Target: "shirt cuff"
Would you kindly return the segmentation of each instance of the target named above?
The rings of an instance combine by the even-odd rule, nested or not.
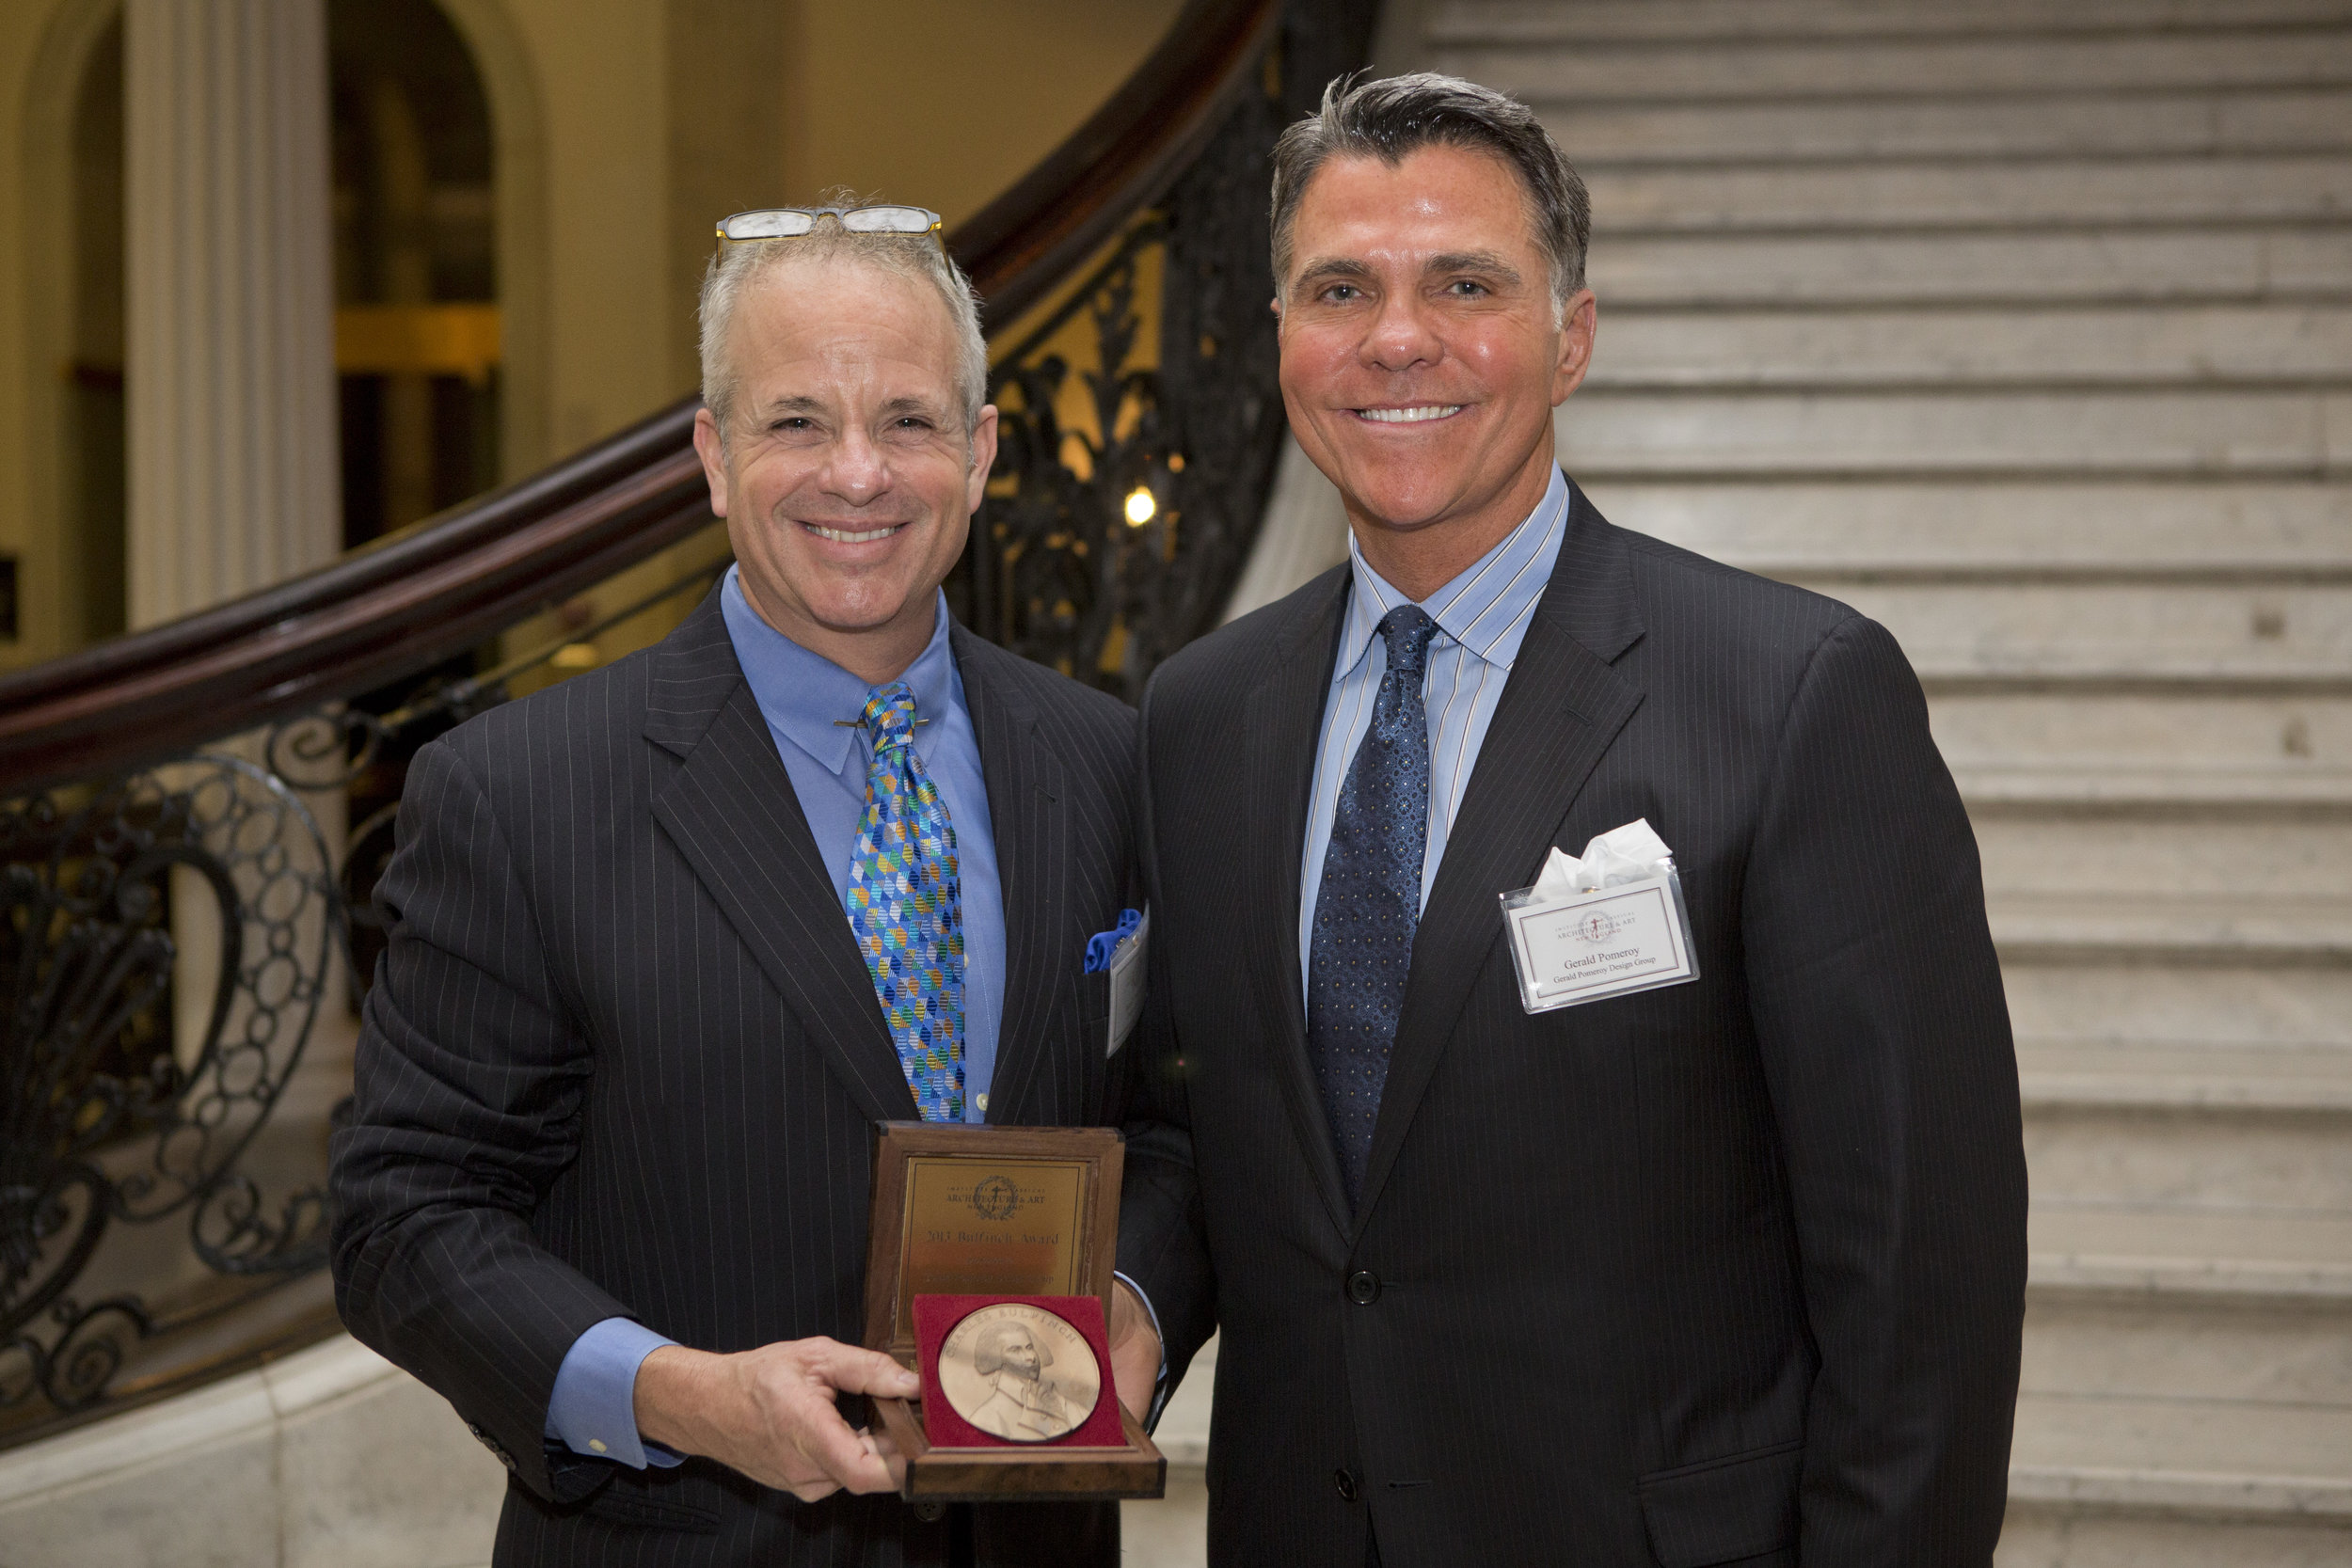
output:
[[[577,1338],[559,1368],[548,1411],[545,1433],[580,1455],[608,1459],[634,1468],[676,1466],[683,1457],[657,1444],[643,1443],[637,1429],[633,1405],[634,1382],[641,1361],[654,1350],[675,1342],[629,1319],[616,1316],[597,1322]]]

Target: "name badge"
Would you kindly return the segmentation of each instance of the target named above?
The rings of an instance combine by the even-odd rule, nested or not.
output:
[[[1117,1054],[1138,1020],[1149,985],[1145,957],[1151,913],[1147,908],[1134,931],[1120,942],[1109,966],[1110,998],[1106,1056]]]
[[[1527,1010],[1539,1011],[1692,979],[1697,974],[1675,875],[1671,872],[1595,890],[1505,906],[1504,913]]]

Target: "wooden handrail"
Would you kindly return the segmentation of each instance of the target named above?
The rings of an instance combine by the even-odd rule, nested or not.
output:
[[[81,777],[123,770],[418,673],[677,542],[713,521],[690,436],[698,399],[688,398],[556,465],[302,577],[167,624],[0,677],[0,791],[12,793]],[[1108,102],[1030,173],[956,230],[949,241],[1000,327],[1038,302],[1138,210],[1158,198],[1203,146],[1260,60],[1281,13],[1280,0],[1189,0],[1165,38]]]

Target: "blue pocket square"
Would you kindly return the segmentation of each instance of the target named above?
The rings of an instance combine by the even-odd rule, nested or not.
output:
[[[1126,909],[1122,912],[1118,925],[1114,929],[1094,935],[1088,942],[1084,957],[1083,973],[1089,974],[1104,972],[1108,970],[1119,943],[1134,933],[1141,920],[1140,911]]]

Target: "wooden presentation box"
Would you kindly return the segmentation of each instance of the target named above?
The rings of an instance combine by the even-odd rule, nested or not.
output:
[[[913,1304],[915,1295],[1093,1296],[1109,1321],[1123,1150],[1119,1132],[1104,1128],[1002,1128],[924,1122],[886,1122],[876,1129],[865,1342],[916,1370],[919,1353]],[[1102,1395],[1117,1408],[1125,1440],[1121,1447],[1014,1444],[950,1448],[930,1442],[919,1400],[874,1399],[877,1421],[908,1459],[903,1497],[916,1502],[1155,1498],[1164,1494],[1166,1461],[1147,1433],[1119,1403],[1108,1365],[1100,1368]]]

